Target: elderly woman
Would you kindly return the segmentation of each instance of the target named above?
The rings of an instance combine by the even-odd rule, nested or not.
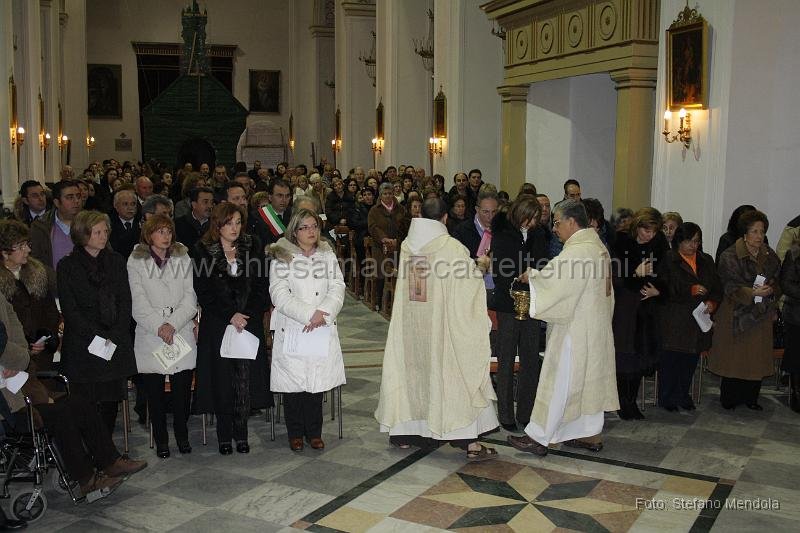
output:
[[[800,412],[800,237],[796,236],[785,256],[780,275],[780,285],[785,297],[783,309],[783,315],[785,326],[785,351],[782,364],[782,370],[790,374],[790,408],[796,412]]]
[[[130,330],[131,318],[131,297],[124,257],[108,248],[110,224],[108,215],[93,211],[83,211],[78,214],[71,225],[70,236],[74,244],[73,251],[59,262],[57,269],[58,294],[64,321],[64,331],[61,350],[63,371],[71,383],[71,393],[82,397],[97,407],[107,427],[109,434],[113,434],[119,403],[126,397],[127,378],[137,373]],[[112,353],[103,355],[103,350],[112,344],[117,345]]]
[[[2,220],[0,224],[0,248],[2,256],[0,263],[0,292],[13,306],[15,312],[21,323],[28,343],[33,367],[32,371],[50,370],[53,363],[53,356],[59,345],[58,329],[60,318],[54,298],[49,289],[47,273],[42,263],[30,256],[30,235],[29,228],[21,222],[13,220]]]
[[[453,236],[456,227],[467,219],[466,215],[468,198],[463,195],[458,195],[453,201],[448,214],[447,225],[448,231],[451,236]]]
[[[673,234],[673,248],[666,253],[664,260],[657,267],[658,278],[664,289],[660,314],[662,351],[658,377],[659,404],[669,411],[676,411],[680,408],[694,411],[695,406],[690,396],[691,384],[700,353],[710,348],[712,331],[703,332],[692,314],[701,302],[706,304],[706,314],[713,314],[722,298],[722,288],[712,256],[702,252],[702,231],[698,225],[689,222],[678,225]]]
[[[166,420],[165,376],[169,377],[172,403],[174,435],[181,454],[191,453],[187,427],[193,370],[196,362],[196,349],[193,320],[197,314],[197,306],[192,277],[192,264],[186,247],[174,240],[174,222],[166,215],[153,215],[142,225],[141,242],[134,249],[127,263],[132,299],[132,313],[136,323],[134,350],[138,369],[147,399],[157,456],[164,459],[170,456]],[[184,353],[165,351],[166,346],[184,350]],[[156,352],[164,355],[157,358]]]
[[[721,254],[717,267],[724,289],[724,298],[717,315],[715,337],[709,360],[709,369],[722,377],[720,388],[720,401],[724,408],[731,409],[744,403],[749,409],[759,411],[763,409],[758,402],[762,378],[773,374],[773,322],[781,292],[778,281],[780,262],[776,254],[765,242],[765,235],[769,225],[767,217],[761,211],[745,211],[739,218],[738,230],[741,237]]]
[[[658,363],[658,302],[653,298],[659,295],[658,281],[654,274],[656,265],[660,264],[669,247],[661,230],[662,224],[661,214],[654,208],[643,208],[634,215],[628,233],[618,232],[612,252],[615,261],[612,262],[615,305],[612,323],[616,353],[616,367],[620,406],[619,416],[623,419],[640,419],[644,418],[636,403],[636,399],[642,377],[653,373]]]
[[[347,223],[347,214],[354,204],[354,197],[345,190],[344,182],[340,179],[334,179],[333,184],[333,191],[327,197],[325,208],[325,214],[327,215],[328,223],[331,227],[334,226]]]
[[[368,230],[373,242],[372,252],[376,265],[378,282],[376,291],[379,301],[383,290],[385,275],[393,270],[396,265],[400,242],[404,239],[408,229],[409,221],[405,208],[397,201],[392,184],[386,182],[380,185],[378,203],[369,211],[368,220]],[[366,267],[373,268],[372,264]]]
[[[673,238],[675,232],[680,225],[683,224],[683,220],[680,214],[676,212],[667,212],[663,214],[663,221],[662,230],[666,238],[671,249],[674,249]]]
[[[310,187],[306,194],[315,198],[323,210],[321,213],[323,213],[326,206],[328,196],[332,193],[331,189],[327,188],[325,183],[322,178],[318,173],[313,173],[309,178]]]
[[[502,426],[509,431],[516,431],[518,426],[525,427],[530,421],[538,384],[539,372],[539,349],[540,321],[528,317],[524,320],[516,320],[513,300],[509,289],[530,290],[527,284],[514,284],[517,277],[530,268],[536,268],[539,261],[546,258],[544,234],[535,230],[541,214],[541,206],[534,196],[522,195],[513,202],[506,213],[498,213],[492,221],[491,236],[491,250],[494,266],[492,270],[495,292],[490,308],[495,310],[497,315],[497,344],[498,370],[497,375],[498,417]],[[518,375],[516,415],[514,407],[514,369],[515,357],[519,357],[520,367]]]
[[[319,238],[323,222],[318,215],[308,209],[300,209],[294,213],[286,229],[285,236],[269,248],[269,254],[275,258],[270,267],[270,295],[275,307],[272,321],[275,332],[273,346],[270,390],[282,393],[290,448],[294,451],[303,450],[303,437],[313,449],[323,449],[322,430],[322,393],[345,383],[344,365],[336,324],[336,318],[343,305],[345,286],[335,253],[327,243]],[[306,353],[286,352],[284,341],[287,335],[310,335],[318,328],[328,328],[328,346],[324,353]]]
[[[197,411],[215,413],[217,417],[217,435],[220,455],[232,454],[232,438],[237,441],[236,450],[240,453],[249,453],[248,432],[248,418],[251,408],[262,408],[272,405],[272,398],[267,389],[266,347],[264,342],[263,315],[270,306],[266,276],[266,258],[257,237],[244,232],[246,216],[242,208],[226,201],[216,206],[212,212],[208,230],[196,246],[194,287],[201,310],[197,348]],[[255,360],[221,357],[222,341],[228,324],[239,332],[246,330],[259,339],[258,353]]]
[[[296,181],[294,192],[295,197],[304,195],[309,193],[311,189],[309,188],[308,180],[305,175],[300,175],[302,176],[297,176]]]
[[[721,254],[736,242],[742,236],[739,232],[739,227],[738,225],[739,217],[746,212],[756,210],[755,206],[748,204],[743,204],[734,209],[729,219],[725,233],[720,237],[715,256],[715,262],[719,263]]]

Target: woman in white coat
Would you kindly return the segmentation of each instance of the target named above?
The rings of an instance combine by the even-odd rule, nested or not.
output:
[[[158,458],[170,457],[166,419],[164,383],[168,375],[171,389],[174,434],[180,454],[191,453],[187,430],[193,369],[196,363],[196,341],[194,331],[197,308],[196,296],[193,287],[193,268],[187,247],[174,240],[175,230],[173,221],[165,215],[156,215],[145,221],[142,230],[141,243],[136,246],[128,260],[127,266],[132,298],[132,315],[136,323],[134,349],[138,371],[141,375],[148,406]],[[172,346],[174,350],[163,350],[165,344]],[[161,359],[153,353],[161,349]],[[185,355],[179,356],[181,346]]]
[[[336,324],[336,318],[343,305],[345,286],[335,253],[325,241],[319,238],[323,222],[317,214],[307,209],[300,209],[294,213],[285,231],[285,236],[268,249],[272,259],[270,267],[270,296],[275,307],[272,317],[272,328],[275,333],[273,345],[270,390],[283,394],[286,421],[290,446],[293,451],[302,451],[304,437],[313,449],[325,448],[321,438],[322,422],[322,393],[345,383],[344,365]],[[330,333],[327,349],[316,353],[299,351],[288,352],[284,344],[286,337],[308,335],[318,328],[331,328],[326,332],[317,330],[316,334]]]

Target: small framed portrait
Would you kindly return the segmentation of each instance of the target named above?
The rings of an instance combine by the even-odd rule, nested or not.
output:
[[[256,113],[280,113],[280,71],[260,70],[249,70],[249,111]]]
[[[88,82],[88,117],[98,119],[122,119],[121,65],[95,64],[88,64],[87,68]]]
[[[669,28],[666,33],[667,103],[669,109],[674,111],[683,108],[707,108],[709,91],[708,82],[708,49],[709,43],[707,22],[696,11],[686,9]]]

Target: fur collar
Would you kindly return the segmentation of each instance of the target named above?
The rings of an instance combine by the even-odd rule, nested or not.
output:
[[[140,243],[135,246],[131,254],[131,257],[138,260],[150,258],[151,257],[150,248],[147,244]],[[186,246],[179,242],[175,242],[170,246],[169,253],[170,257],[181,257],[187,255],[188,249]]]
[[[41,262],[29,256],[27,264],[22,265],[20,272],[20,280],[30,295],[37,299],[43,298],[47,295],[48,289],[48,282],[46,270]],[[16,294],[18,287],[14,276],[11,271],[4,267],[0,267],[0,292],[10,301]]]
[[[270,245],[267,249],[267,254],[284,263],[290,263],[294,255],[303,253],[299,246],[292,243],[284,237],[283,237],[274,244]],[[332,252],[332,248],[325,239],[321,239],[317,247],[317,253],[321,253]]]

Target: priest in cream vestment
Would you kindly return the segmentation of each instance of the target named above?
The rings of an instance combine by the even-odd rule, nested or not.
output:
[[[399,269],[384,359],[379,403],[375,415],[382,432],[388,432],[392,442],[403,447],[430,439],[449,442],[467,451],[467,459],[473,461],[492,459],[497,452],[477,443],[478,436],[499,426],[493,403],[496,397],[491,384],[489,371],[491,351],[489,341],[490,323],[488,316],[483,275],[460,242],[449,236],[446,226],[447,206],[440,198],[425,200],[422,210],[423,218],[413,218],[408,235],[401,245]]]
[[[608,252],[594,229],[589,227],[585,207],[579,202],[570,200],[559,204],[554,212],[554,231],[564,243],[563,251],[541,270],[530,269],[521,276],[521,281],[530,283],[530,316],[547,322],[547,344],[531,420],[522,437],[509,436],[508,441],[515,448],[540,455],[546,455],[549,444],[562,442],[567,445],[597,451],[602,449],[601,435],[605,411],[616,411],[619,407],[616,382],[614,345],[611,325],[614,303],[610,274],[610,260]]]

